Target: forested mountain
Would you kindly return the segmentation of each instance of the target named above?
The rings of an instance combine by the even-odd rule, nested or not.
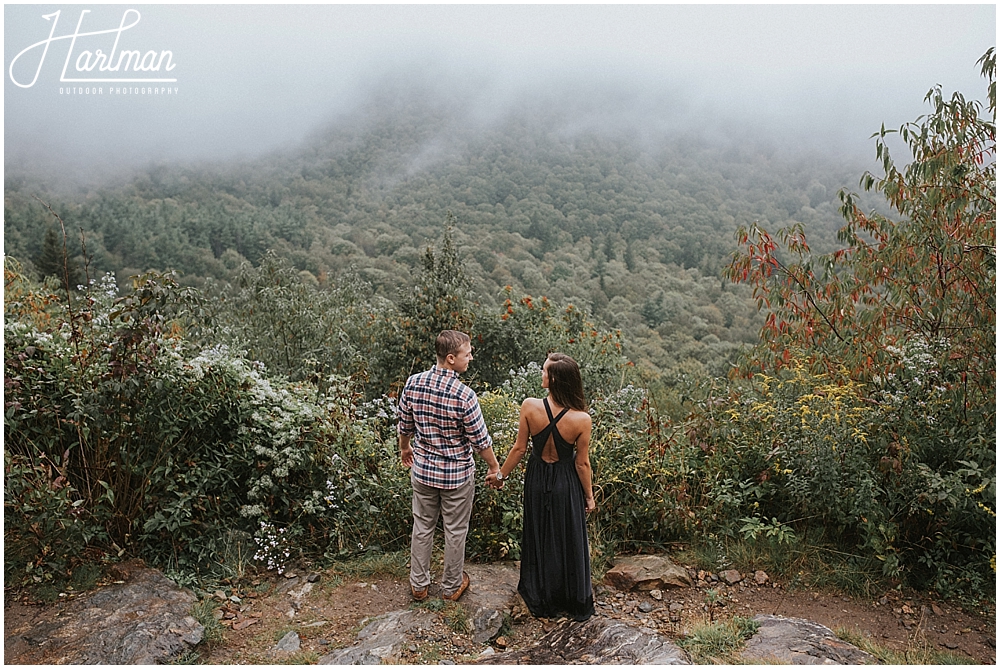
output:
[[[746,289],[729,286],[719,277],[733,249],[735,226],[755,221],[769,229],[802,222],[819,251],[831,250],[840,224],[838,189],[854,187],[862,168],[812,156],[792,159],[760,142],[723,143],[690,131],[652,130],[635,121],[611,123],[591,110],[515,108],[484,121],[453,100],[440,101],[426,92],[375,96],[368,105],[317,132],[298,148],[235,165],[155,166],[123,185],[70,196],[49,194],[30,181],[8,174],[5,186],[5,242],[8,255],[37,264],[45,257],[44,240],[55,219],[34,198],[45,200],[66,222],[79,267],[127,275],[150,269],[177,269],[188,283],[201,284],[206,276],[227,281],[244,260],[255,264],[269,248],[290,259],[308,282],[327,287],[353,266],[377,293],[392,299],[415,279],[425,246],[440,243],[448,211],[454,215],[454,239],[475,292],[484,304],[497,303],[504,287],[581,308],[602,324],[625,331],[629,357],[653,373],[676,371],[724,373],[735,345],[756,340],[759,323]],[[76,238],[83,228],[87,259]]]

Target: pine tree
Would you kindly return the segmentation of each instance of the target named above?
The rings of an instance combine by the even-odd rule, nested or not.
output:
[[[411,360],[413,369],[427,368],[435,362],[434,339],[442,330],[451,329],[469,332],[475,320],[467,277],[451,235],[453,217],[449,212],[446,223],[447,228],[439,251],[436,255],[431,247],[427,247],[423,260],[423,270],[418,284],[400,305],[402,331],[406,334],[405,347],[406,357]]]
[[[36,261],[36,266],[40,276],[43,280],[48,277],[55,276],[64,290],[79,283],[79,269],[77,264],[72,258],[68,258],[64,245],[54,227],[50,226],[46,231],[43,241],[42,249]]]

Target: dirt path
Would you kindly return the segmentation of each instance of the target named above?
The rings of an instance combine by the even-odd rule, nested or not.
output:
[[[957,606],[889,593],[879,601],[863,601],[828,592],[792,591],[771,583],[761,586],[752,584],[728,587],[712,584],[726,604],[714,608],[713,617],[750,616],[761,613],[808,619],[833,629],[848,628],[892,650],[905,651],[924,646],[963,654],[976,663],[995,664],[995,620],[963,612]],[[244,616],[259,614],[258,622],[240,630],[226,628],[224,640],[203,657],[203,661],[215,664],[273,662],[270,650],[287,631],[295,630],[301,638],[300,661],[311,662],[334,648],[350,645],[366,618],[410,606],[409,589],[405,580],[383,577],[340,580],[323,574],[294,617],[289,617],[289,598],[279,592],[281,581],[263,581],[257,592],[240,598]],[[622,592],[597,584],[597,614],[657,629],[667,638],[675,638],[708,619],[705,588],[693,587],[664,591],[662,601],[652,600],[648,594]],[[441,611],[439,624],[403,654],[404,663],[474,662],[487,647],[473,643],[468,633],[455,631],[454,609],[450,605]],[[525,647],[549,629],[549,624],[516,612],[514,621],[491,646],[498,651]],[[682,603],[681,622],[671,624],[666,611],[668,603]],[[655,610],[647,614],[638,607],[645,600]]]
[[[709,589],[716,591],[719,603],[711,612],[716,619],[762,613],[808,619],[833,629],[846,628],[893,650],[904,651],[927,647],[960,653],[976,663],[995,664],[995,618],[967,613],[950,604],[890,593],[876,601],[853,599],[836,593],[786,589],[779,583],[754,584],[752,576],[732,587],[717,583],[663,591],[661,600],[653,600],[648,593],[623,593],[596,583],[598,615],[657,630],[672,640],[709,620]],[[329,571],[318,574],[310,592],[296,601],[288,595],[290,579],[269,575],[220,590],[213,601],[216,617],[225,617],[215,631],[216,640],[201,644],[198,661],[212,664],[313,663],[333,649],[350,645],[367,618],[410,606],[409,588],[404,577],[345,577]],[[475,644],[463,625],[466,615],[459,607],[436,600],[437,618],[433,628],[422,633],[404,651],[400,661],[408,664],[473,663],[485,652],[524,648],[551,628],[552,623],[539,621],[517,608],[511,621],[490,645]],[[5,598],[5,638],[37,615],[37,606]],[[301,650],[278,657],[271,652],[275,645],[289,630],[299,634]],[[669,621],[669,604],[681,604],[680,621]],[[5,663],[18,664],[18,657],[11,657],[12,648],[5,648]]]

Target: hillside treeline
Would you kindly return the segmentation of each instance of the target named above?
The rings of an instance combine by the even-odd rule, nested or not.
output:
[[[80,272],[88,266],[92,278],[110,270],[122,278],[151,269],[177,271],[186,285],[202,285],[205,278],[232,282],[242,262],[258,265],[267,250],[289,259],[307,281],[334,288],[350,272],[370,285],[374,294],[395,301],[417,278],[426,246],[440,244],[449,212],[453,217],[453,238],[477,299],[496,306],[509,285],[515,294],[539,295],[588,313],[599,323],[625,332],[629,357],[652,373],[726,374],[736,347],[755,340],[760,322],[747,292],[720,280],[738,226],[756,221],[768,227],[802,222],[823,251],[833,250],[839,220],[837,191],[856,182],[858,169],[810,157],[794,160],[754,142],[726,148],[694,135],[650,135],[637,129],[578,126],[572,114],[529,115],[512,112],[489,125],[470,125],[460,109],[414,93],[411,97],[372,100],[370,106],[320,132],[296,150],[235,166],[155,167],[123,186],[70,196],[40,195],[69,225],[71,253]],[[55,221],[39,201],[38,185],[8,175],[5,187],[5,240],[7,251],[37,276],[53,273],[53,234],[47,250],[45,237]]]

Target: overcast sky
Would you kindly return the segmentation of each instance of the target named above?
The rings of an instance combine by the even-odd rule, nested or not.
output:
[[[566,90],[578,95],[610,90],[623,101],[617,110],[673,108],[686,123],[725,126],[731,132],[788,130],[788,143],[859,150],[882,122],[895,127],[927,111],[921,99],[933,83],[983,100],[985,90],[975,62],[996,40],[996,5],[471,5],[139,5],[6,5],[4,9],[5,90],[4,107],[5,168],[8,174],[24,165],[92,170],[160,161],[226,160],[293,146],[316,129],[359,104],[378,86],[417,77],[474,99],[495,112],[511,101]],[[101,71],[97,50],[117,61],[123,50],[171,54],[158,71]],[[66,78],[161,78],[172,82],[61,82],[64,65]],[[101,94],[68,94],[73,87],[103,88]],[[156,94],[114,92],[126,88],[157,88]],[[79,32],[109,31],[70,39],[79,23]]]

